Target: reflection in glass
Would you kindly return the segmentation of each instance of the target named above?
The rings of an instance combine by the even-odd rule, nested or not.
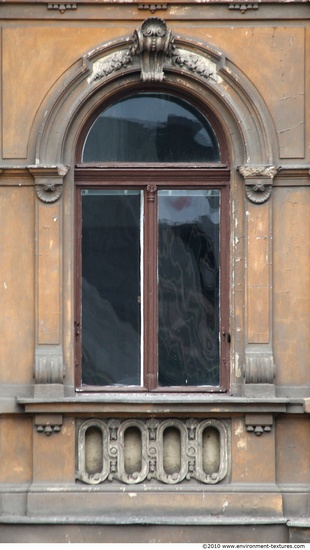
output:
[[[140,243],[140,191],[106,190],[83,190],[82,195],[82,383],[89,385],[139,385],[141,368],[140,347],[141,333],[140,290],[140,258],[141,254]]]
[[[158,192],[158,302],[159,318],[158,322],[159,370],[159,385],[164,386],[174,386],[219,385],[219,236],[220,190],[168,190]]]
[[[219,162],[219,147],[214,131],[205,117],[187,101],[168,94],[160,93],[141,93],[124,99],[109,107],[102,112],[92,126],[85,140],[82,157],[82,162],[207,162]]]

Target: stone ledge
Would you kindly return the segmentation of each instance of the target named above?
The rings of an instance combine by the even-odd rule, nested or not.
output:
[[[100,518],[100,521],[114,523],[150,523],[173,524],[178,522],[192,524],[211,522],[216,518],[229,519],[240,517],[252,517],[252,521],[259,517],[283,519],[282,494],[277,491],[263,493],[259,484],[257,491],[247,492],[232,491],[227,487],[225,492],[218,492],[213,490],[203,491],[193,489],[184,493],[180,490],[168,491],[162,490],[139,491],[133,486],[130,491],[113,491],[113,488],[104,492],[94,490],[67,492],[50,491],[37,489],[33,486],[29,491],[27,502],[27,515],[31,517],[46,517],[52,509],[55,517],[70,517],[89,519]],[[84,504],[81,509],[81,498]]]
[[[284,413],[292,411],[301,415],[304,411],[304,399],[276,398],[253,398],[198,394],[159,394],[151,393],[147,394],[137,393],[105,393],[84,394],[73,397],[54,398],[46,396],[46,398],[17,397],[17,404],[23,406],[26,413],[61,413],[74,414],[78,413],[109,414],[121,413],[127,415],[142,413],[146,415],[168,415],[181,413],[185,415],[212,413],[212,414],[231,413]]]
[[[306,413],[310,413],[310,398],[305,398],[304,401],[304,412]]]
[[[309,528],[310,530],[310,518],[308,517],[303,517],[299,518],[289,519],[286,524],[290,527],[306,528],[308,529]]]
[[[272,525],[287,524],[288,520],[284,517],[275,517],[271,516],[265,517],[238,516],[232,517],[213,517],[208,516],[203,518],[197,518],[197,516],[175,516],[173,521],[165,518],[153,518],[153,522],[148,518],[137,518],[131,517],[126,520],[120,521],[118,516],[114,521],[110,518],[106,518],[99,516],[89,518],[66,515],[66,517],[62,516],[54,516],[50,514],[46,516],[34,517],[11,515],[2,515],[0,518],[0,524],[30,524],[34,525],[39,524],[50,524],[54,525],[67,524],[90,525],[124,525],[128,524],[165,525],[253,525]]]

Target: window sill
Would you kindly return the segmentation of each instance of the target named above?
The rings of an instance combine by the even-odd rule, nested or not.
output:
[[[92,394],[79,395],[75,397],[21,397],[17,398],[18,405],[23,406],[25,413],[64,413],[68,414],[87,413],[106,415],[117,414],[133,415],[137,414],[152,415],[167,415],[183,413],[182,415],[230,413],[290,413],[301,414],[308,412],[309,404],[307,399],[273,398],[252,398],[217,395],[193,394],[142,394],[136,393],[124,394]]]

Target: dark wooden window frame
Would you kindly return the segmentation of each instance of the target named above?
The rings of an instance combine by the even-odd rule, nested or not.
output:
[[[76,233],[75,290],[75,382],[77,391],[92,392],[159,392],[163,393],[180,392],[188,393],[195,392],[227,392],[229,381],[229,288],[230,206],[230,171],[227,165],[218,163],[201,166],[179,164],[175,165],[150,164],[126,165],[122,163],[117,168],[111,165],[87,164],[77,164],[75,172],[75,229]],[[220,255],[220,386],[188,386],[158,387],[157,382],[157,290],[156,272],[157,252],[157,189],[219,189],[221,193]],[[144,323],[144,362],[143,366],[144,376],[144,386],[87,386],[81,385],[81,349],[82,344],[81,321],[81,189],[97,189],[135,189],[144,190],[145,233],[144,240],[145,251],[144,256],[144,318],[148,321]]]
[[[158,392],[162,393],[225,392],[229,389],[230,358],[230,292],[229,287],[230,215],[230,179],[229,156],[226,139],[218,119],[202,100],[193,94],[189,97],[184,90],[163,83],[155,88],[157,92],[167,92],[189,102],[207,118],[215,133],[219,144],[220,154],[220,162],[212,163],[116,163],[85,163],[81,161],[84,141],[90,128],[102,110],[128,95],[139,93],[154,91],[154,85],[147,85],[135,82],[124,90],[119,90],[106,98],[105,104],[99,104],[86,121],[80,134],[76,150],[75,185],[75,332],[75,383],[76,391],[89,392]],[[81,353],[82,349],[81,318],[81,230],[82,226],[81,213],[81,189],[137,189],[147,191],[148,186],[151,191],[151,195],[144,194],[144,214],[148,222],[145,227],[144,244],[145,250],[153,251],[151,255],[144,253],[144,319],[149,319],[144,324],[144,345],[143,366],[145,386],[81,386]],[[157,189],[180,189],[221,189],[220,259],[220,386],[189,386],[157,387],[157,290],[156,271],[157,249]],[[146,215],[146,208],[153,214]],[[153,185],[156,189],[152,196]]]

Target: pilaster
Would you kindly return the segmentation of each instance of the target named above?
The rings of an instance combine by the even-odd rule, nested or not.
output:
[[[35,310],[36,336],[34,375],[35,384],[34,395],[63,395],[63,382],[65,371],[64,366],[62,344],[62,243],[61,233],[62,223],[62,204],[61,197],[62,193],[63,179],[69,169],[63,165],[55,166],[39,166],[35,165],[29,167],[29,171],[34,177],[37,198],[35,208],[35,239],[36,243],[35,266],[36,298]]]
[[[240,166],[239,171],[244,179],[246,199],[248,199],[246,207],[246,241],[247,251],[246,274],[246,339],[243,394],[248,397],[275,396],[275,366],[273,357],[272,334],[272,211],[270,199],[272,191],[273,179],[278,170],[273,166]]]

